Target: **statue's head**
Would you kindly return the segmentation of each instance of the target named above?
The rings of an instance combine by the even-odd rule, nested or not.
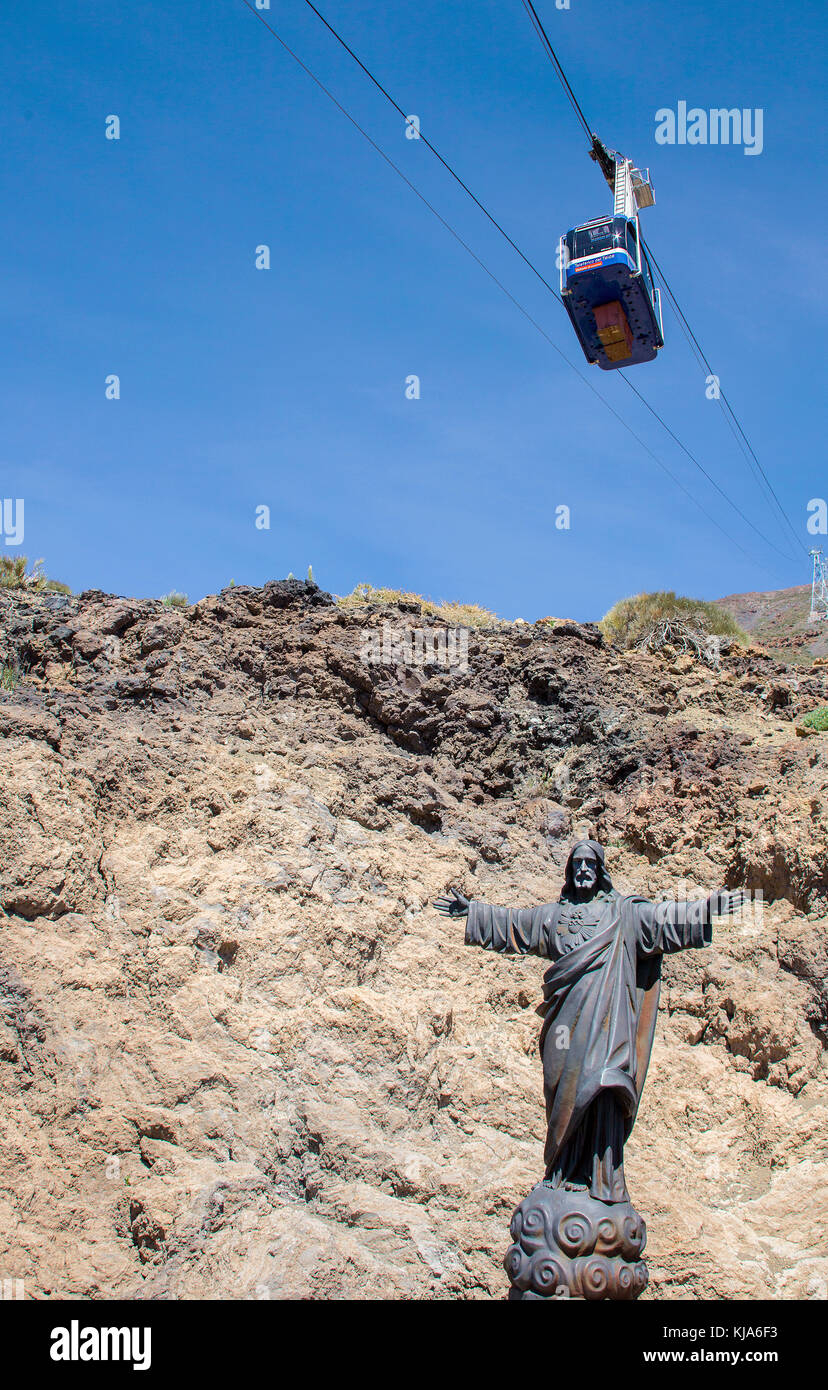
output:
[[[578,901],[587,901],[599,894],[612,892],[612,884],[605,867],[604,851],[601,845],[591,840],[585,840],[575,844],[571,851],[566,865],[564,889],[561,900]]]
[[[577,890],[582,893],[590,893],[596,888],[598,879],[598,857],[588,845],[578,846],[572,857],[572,873],[573,881]]]

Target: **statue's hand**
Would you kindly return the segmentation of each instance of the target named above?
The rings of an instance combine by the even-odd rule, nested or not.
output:
[[[453,888],[449,888],[449,894],[437,898],[433,905],[439,913],[452,917],[462,917],[468,914],[470,900]]]
[[[710,917],[729,915],[737,914],[749,900],[749,893],[743,889],[733,890],[722,889],[710,895],[708,899]]]

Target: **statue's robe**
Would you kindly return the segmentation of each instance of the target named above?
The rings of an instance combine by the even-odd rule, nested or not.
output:
[[[534,953],[554,961],[544,976],[544,998],[538,1010],[544,1020],[540,1038],[547,1117],[546,1182],[587,1187],[594,1197],[609,1203],[628,1200],[623,1171],[623,1146],[632,1129],[650,1057],[658,1004],[662,954],[710,945],[712,932],[707,901],[654,903],[636,896],[621,897],[614,890],[604,895],[597,922],[574,935],[558,929],[559,919],[571,906],[560,902],[522,910],[498,907],[471,900],[465,942],[504,953]]]

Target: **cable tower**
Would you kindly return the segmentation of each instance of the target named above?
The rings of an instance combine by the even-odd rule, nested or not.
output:
[[[815,548],[809,552],[813,559],[813,568],[811,610],[809,616],[809,621],[814,622],[828,619],[828,560],[821,550]]]

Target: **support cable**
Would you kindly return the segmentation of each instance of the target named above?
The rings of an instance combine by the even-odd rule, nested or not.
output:
[[[734,546],[754,564],[766,570],[768,566],[754,557],[722,527],[695,496],[652,450],[556,344],[543,328],[394,162],[279,34],[249,0],[241,0],[288,54],[384,161],[402,180],[415,195],[573,371],[581,381],[612,414],[640,446],[721,533],[729,543]],[[658,414],[622,374],[622,378],[683,449],[691,460],[742,519],[773,549],[778,549],[753,524],[669,429]],[[561,305],[562,300],[535,267],[428,141],[423,141],[521,256]],[[409,119],[354,54],[348,50],[378,88],[405,118]],[[348,47],[324,19],[325,25],[344,47]],[[320,14],[310,0],[305,0],[316,14]]]
[[[721,392],[720,403],[731,430],[755,475],[764,482],[772,500],[791,534],[796,545],[808,554],[807,548],[797,534],[745,432],[725,394]],[[522,0],[524,7],[541,42],[551,61],[578,118],[593,143],[595,138],[571,86],[532,0]],[[696,350],[710,375],[716,375],[683,312],[655,256],[642,236],[641,242],[658,274],[688,339]]]

